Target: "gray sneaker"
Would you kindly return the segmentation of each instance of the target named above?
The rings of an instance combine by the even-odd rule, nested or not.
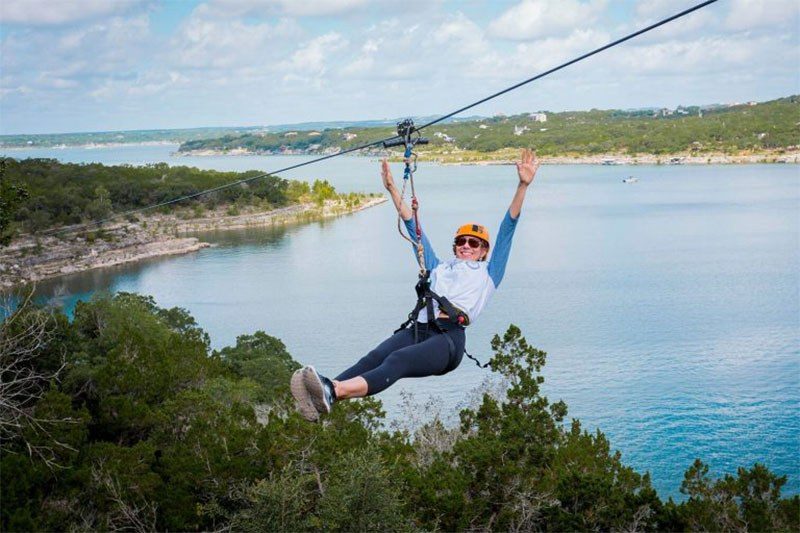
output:
[[[296,407],[302,416],[309,421],[316,421],[319,417],[319,413],[312,402],[311,397],[304,382],[304,369],[299,369],[291,376],[290,389],[292,394],[296,402]]]
[[[302,368],[303,379],[312,403],[318,413],[330,413],[333,404],[336,398],[333,383],[327,378],[319,374],[311,365]]]

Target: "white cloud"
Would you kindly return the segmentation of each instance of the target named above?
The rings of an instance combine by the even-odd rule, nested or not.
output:
[[[213,16],[212,12],[205,6],[200,6],[182,25],[171,41],[170,52],[174,65],[179,68],[204,69],[202,68],[227,69],[255,64],[264,65],[274,64],[286,53],[292,41],[302,35],[302,30],[291,20],[282,20],[272,24],[266,22],[249,24],[237,19],[221,19]]]
[[[79,83],[74,79],[55,76],[48,72],[42,72],[38,78],[37,85],[40,88],[65,89],[71,89],[79,86]]]
[[[491,22],[488,27],[488,34],[493,37],[514,40],[532,40],[559,35],[577,28],[584,28],[593,23],[605,8],[606,0],[590,0],[586,2],[575,0],[524,0],[520,3],[507,10],[496,19]]]
[[[460,12],[446,18],[439,26],[434,28],[429,36],[433,45],[425,56],[429,58],[437,57],[442,64],[437,67],[459,72],[468,77],[495,77],[504,71],[502,58],[495,52],[491,44],[486,38],[484,30],[468,17]]]
[[[3,0],[0,4],[0,22],[13,24],[36,25],[59,25],[102,17],[126,13],[149,4],[151,0],[16,0]]]
[[[522,43],[517,45],[513,62],[515,71],[520,78],[527,78],[541,71],[554,67],[563,62],[599,47],[609,42],[610,38],[608,34],[593,30],[576,30],[564,38],[552,38],[544,39],[530,43]]]
[[[30,87],[32,92],[37,90],[42,94],[60,94],[67,90],[91,89],[93,85],[108,77],[120,79],[130,75],[131,71],[155,44],[150,33],[149,15],[127,18],[116,17],[76,28],[34,29],[10,33],[2,44],[2,67],[5,72],[13,74],[19,85]]]
[[[267,16],[277,14],[293,17],[315,16],[316,17],[343,14],[357,10],[368,5],[368,0],[211,0],[208,5],[209,9],[226,16],[240,17],[245,15],[260,16]]]
[[[289,59],[280,63],[279,68],[285,72],[284,81],[310,81],[316,85],[321,84],[321,79],[329,69],[330,56],[341,50],[347,46],[347,41],[338,33],[332,32],[320,36],[302,45],[293,53]]]
[[[631,73],[648,74],[652,73],[665,74],[683,74],[688,78],[693,75],[718,72],[737,67],[743,68],[752,64],[756,57],[763,54],[765,42],[744,41],[733,37],[711,36],[693,40],[677,40],[649,45],[632,47],[624,53],[614,56],[615,61],[624,72]]]
[[[696,2],[689,2],[691,1],[677,2],[674,0],[638,0],[635,5],[635,11],[636,17],[639,21],[648,22],[654,22],[688,8]]]
[[[724,8],[724,4],[712,4],[672,22],[662,26],[638,38],[636,42],[644,42],[653,43],[686,37],[691,38],[718,30],[721,13]],[[694,5],[695,1],[655,0],[642,0],[636,4],[634,24],[638,29],[646,26],[678,13]]]
[[[30,87],[22,85],[15,86],[11,88],[7,88],[3,85],[4,86],[0,86],[0,98],[6,98],[12,95],[17,94],[22,95],[29,94],[31,91]]]
[[[107,11],[116,2],[85,0],[82,20],[73,19],[60,0],[49,0],[54,12],[42,15],[42,20],[63,21],[58,25],[8,23],[7,4],[19,10],[19,1],[0,0],[4,18],[0,55],[0,100],[3,131],[99,129],[216,124],[270,123],[326,119],[385,117],[447,112],[595,48],[624,33],[692,5],[697,0],[638,0],[632,3],[601,0],[506,0],[493,21],[484,5],[436,0],[405,0],[401,10],[393,0],[284,1],[208,0],[178,21],[167,18],[179,10],[149,9],[150,0],[124,4],[149,7],[126,17]],[[797,92],[798,22],[796,0],[771,0],[762,4],[741,0],[721,1],[677,22],[565,70],[526,89],[515,91],[473,110],[478,113],[638,105],[668,105],[673,100],[692,103],[765,98]],[[33,8],[25,20],[33,21]]]
[[[726,26],[733,30],[750,30],[762,28],[786,28],[796,33],[800,31],[798,24],[800,17],[800,4],[795,0],[731,0],[729,14],[726,20]]]
[[[145,73],[130,80],[120,80],[111,78],[104,80],[102,84],[92,90],[89,96],[100,101],[108,101],[124,99],[131,97],[150,97],[163,94],[169,89],[174,89],[180,87],[187,88],[192,80],[179,72],[158,70]]]
[[[364,42],[355,58],[349,59],[341,69],[342,75],[363,80],[390,79],[405,79],[414,75],[415,69],[418,62],[419,49],[418,38],[408,31],[405,25],[395,18],[391,18],[372,25],[366,29],[363,36]]]
[[[357,77],[362,80],[425,81],[474,77],[490,78],[500,71],[500,59],[485,36],[484,30],[464,14],[459,12],[442,17],[432,17],[410,24],[395,18],[383,21],[368,28],[363,38],[364,43],[355,58],[351,59],[342,70],[343,75]]]

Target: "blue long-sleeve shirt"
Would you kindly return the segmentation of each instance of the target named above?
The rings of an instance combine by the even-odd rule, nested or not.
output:
[[[436,293],[447,298],[453,305],[468,314],[471,323],[475,321],[502,280],[509,255],[514,232],[518,220],[511,217],[507,211],[501,224],[488,262],[469,261],[456,258],[441,260],[437,257],[426,235],[422,233],[422,242],[425,258],[425,268],[431,272],[431,289]],[[416,243],[416,226],[413,219],[404,221],[409,234]],[[427,312],[424,308],[419,315],[419,321],[428,322]],[[438,305],[434,302],[434,314],[438,316]]]

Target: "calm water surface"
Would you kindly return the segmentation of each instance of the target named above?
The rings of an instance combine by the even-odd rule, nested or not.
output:
[[[504,280],[493,300],[468,333],[468,349],[486,360],[491,336],[517,323],[532,344],[548,352],[546,393],[552,400],[563,399],[588,430],[602,429],[628,465],[650,473],[661,496],[676,495],[685,470],[699,456],[719,475],[758,461],[789,478],[786,493],[800,493],[800,173],[797,166],[647,167],[543,166],[526,201]],[[261,329],[284,340],[295,359],[316,365],[323,373],[336,374],[392,332],[413,305],[416,262],[396,232],[394,208],[386,204],[357,214],[299,227],[202,234],[214,247],[196,253],[75,275],[41,284],[41,293],[59,299],[68,309],[98,289],[152,294],[160,306],[187,308],[210,335],[215,348],[234,343],[236,336]],[[422,222],[440,256],[447,256],[453,228],[469,220],[487,224],[494,235],[514,190],[516,178],[513,167],[441,166],[421,164],[417,180]],[[140,164],[161,161],[213,169],[269,171],[302,161],[303,157],[172,157],[173,145],[105,149],[5,150],[11,157],[54,157],[66,161]],[[454,413],[488,374],[466,359],[458,370],[446,376],[401,382],[380,396],[391,417],[402,417],[401,391],[410,392],[420,403],[435,398],[444,413]],[[330,180],[340,191],[380,192],[376,162],[365,158],[343,157],[291,172],[286,177]],[[639,184],[620,183],[627,175],[639,176]]]

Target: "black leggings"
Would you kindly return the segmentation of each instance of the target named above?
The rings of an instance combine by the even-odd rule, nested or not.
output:
[[[440,333],[426,323],[418,323],[418,343],[414,343],[414,327],[399,331],[376,347],[354,365],[340,374],[334,379],[341,381],[360,376],[366,380],[368,387],[367,395],[373,395],[383,391],[400,378],[411,377],[422,377],[445,374],[457,368],[463,357],[465,346],[465,333],[463,327],[440,321],[439,325],[444,332]]]

